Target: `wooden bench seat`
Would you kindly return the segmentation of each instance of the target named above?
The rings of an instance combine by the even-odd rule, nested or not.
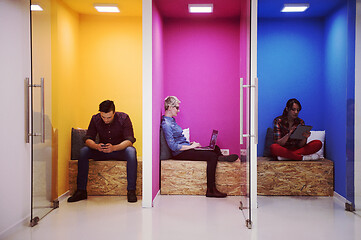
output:
[[[113,196],[127,195],[127,186],[126,161],[97,161],[89,160],[89,167],[88,182],[87,189],[88,195],[115,195]],[[69,160],[69,186],[70,194],[72,194],[76,189],[78,162],[77,160]],[[137,178],[136,187],[136,193],[138,196],[142,195],[142,162],[138,156]]]
[[[206,161],[168,160],[161,160],[161,194],[176,195],[205,195],[207,187],[206,182],[206,169],[207,163]],[[238,159],[234,162],[218,162],[216,172],[216,185],[218,190],[226,193],[229,195],[245,195],[247,187],[246,180],[246,165]]]
[[[257,168],[257,178],[258,184],[257,189],[258,195],[293,196],[332,196],[334,191],[333,168],[333,161],[325,159],[313,161],[274,161],[270,158],[264,157],[258,157]],[[161,160],[161,194],[178,195],[205,195],[206,191],[206,161],[169,160]],[[239,160],[232,162],[218,162],[216,173],[216,183],[219,190],[230,195],[246,195],[247,191],[247,163]]]
[[[286,195],[309,196],[332,196],[334,191],[334,166],[332,161],[325,159],[313,161],[271,161],[271,159],[266,157],[258,157],[257,168],[257,177],[258,184],[257,189],[258,195]]]

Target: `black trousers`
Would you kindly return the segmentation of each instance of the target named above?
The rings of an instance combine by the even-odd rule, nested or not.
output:
[[[181,160],[186,160],[203,161],[207,161],[207,167],[206,171],[207,179],[207,188],[212,189],[215,185],[215,178],[216,168],[218,160],[218,156],[221,154],[219,149],[218,145],[214,151],[204,150],[196,150],[192,149],[183,151],[179,154],[173,157],[174,159]]]

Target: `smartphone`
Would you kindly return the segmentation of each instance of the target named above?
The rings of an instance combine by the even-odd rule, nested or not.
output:
[[[108,146],[105,144],[101,144],[102,149],[103,148],[106,148]]]

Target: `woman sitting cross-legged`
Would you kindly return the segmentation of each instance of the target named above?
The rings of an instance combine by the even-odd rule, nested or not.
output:
[[[297,127],[299,125],[305,125],[304,121],[298,117],[298,115],[301,109],[301,105],[299,101],[293,98],[294,99],[289,99],[284,110],[282,115],[274,119],[274,141],[275,143],[271,145],[270,150],[272,155],[276,157],[280,160],[315,160],[311,154],[318,152],[322,147],[322,142],[318,140],[314,140],[308,143],[307,144],[307,139],[311,134],[309,131],[302,134],[303,138],[301,139],[294,139],[290,138],[290,137]]]
[[[188,142],[182,132],[182,128],[177,124],[174,118],[179,112],[179,104],[180,102],[177,97],[173,96],[169,96],[164,100],[165,113],[162,119],[161,126],[163,130],[165,138],[170,149],[171,149],[172,153],[174,159],[183,160],[207,161],[207,167],[206,171],[207,175],[207,188],[206,197],[213,197],[222,198],[227,196],[227,194],[218,191],[216,187],[215,180],[216,167],[218,160],[229,161],[234,161],[238,159],[238,157],[235,153],[229,156],[223,156],[220,151],[219,146],[214,150],[195,150],[196,147],[200,147],[200,144],[196,142]]]

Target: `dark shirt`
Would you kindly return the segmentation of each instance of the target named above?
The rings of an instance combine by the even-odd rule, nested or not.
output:
[[[104,144],[109,143],[113,145],[119,144],[125,140],[130,140],[133,144],[136,140],[134,137],[133,129],[131,121],[129,117],[126,113],[120,112],[115,112],[113,121],[109,124],[105,124],[101,117],[100,113],[92,116],[84,141],[91,138],[94,142],[98,133],[99,137],[99,142]]]
[[[276,142],[287,134],[289,133],[289,124],[287,118],[282,116],[281,116],[274,118],[274,142]],[[289,138],[285,144],[284,147],[290,149],[298,148],[299,144],[301,140],[297,139],[293,139]],[[293,126],[298,126],[299,124],[304,125],[305,125],[304,121],[302,119],[298,118],[294,120]]]

